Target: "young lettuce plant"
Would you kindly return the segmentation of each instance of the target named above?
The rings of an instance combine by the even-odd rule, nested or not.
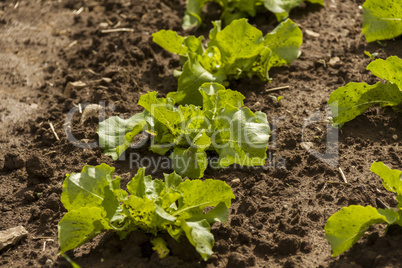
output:
[[[400,0],[366,0],[362,7],[363,7],[363,34],[365,35],[367,42],[374,42],[372,41],[391,39],[397,37],[402,34],[402,6]]]
[[[271,32],[264,37],[261,31],[249,24],[245,18],[234,21],[222,30],[220,21],[214,22],[214,27],[210,32],[206,50],[202,44],[203,35],[198,38],[194,36],[181,37],[175,31],[163,30],[153,34],[153,41],[160,46],[170,52],[180,55],[185,62],[181,71],[176,71],[174,75],[179,76],[177,92],[172,92],[167,95],[180,104],[188,104],[201,105],[202,101],[198,89],[204,82],[213,82],[222,83],[229,78],[237,79],[244,76],[252,77],[256,75],[263,81],[269,80],[268,71],[273,67],[278,67],[289,64],[300,56],[299,48],[302,43],[302,33],[299,27],[289,19],[281,23]]]
[[[324,6],[323,0],[187,0],[187,5],[185,15],[183,19],[183,29],[198,28],[202,22],[202,8],[209,2],[213,2],[217,3],[221,6],[222,10],[221,18],[228,24],[236,19],[243,18],[248,16],[252,17],[256,16],[256,13],[263,11],[266,9],[275,14],[278,21],[281,21],[289,16],[290,10],[298,6],[305,1],[315,4],[319,4]]]
[[[348,207],[345,207],[331,216],[327,221],[325,228],[326,237],[330,244],[333,252],[332,256],[335,257],[343,252],[347,250],[359,240],[370,226],[379,223],[385,223],[389,225],[396,224],[402,226],[402,171],[396,170],[392,170],[381,162],[374,162],[371,167],[371,171],[378,175],[383,180],[382,184],[386,190],[397,193],[398,207],[394,209],[377,209],[370,206],[365,207],[358,205],[352,205]]]
[[[223,181],[208,179],[203,181],[199,180],[184,180],[177,173],[165,174],[165,180],[153,179],[149,176],[145,176],[145,168],[140,168],[135,176],[127,185],[127,191],[120,189],[120,177],[113,178],[114,168],[104,164],[97,166],[85,166],[81,173],[74,173],[67,175],[63,185],[61,200],[64,206],[68,211],[58,224],[58,235],[61,254],[83,244],[102,232],[111,230],[115,231],[123,240],[130,232],[138,230],[155,235],[161,232],[166,232],[177,241],[184,234],[205,261],[213,254],[212,249],[214,242],[214,238],[210,231],[213,222],[224,222],[228,219],[231,200],[235,198],[230,187]],[[160,237],[153,240],[154,249],[160,257],[165,257],[169,252],[165,241]],[[204,213],[205,207],[214,207],[209,212]]]
[[[352,82],[343,87],[336,89],[331,95],[328,102],[333,114],[333,121],[335,126],[341,126],[345,123],[353,119],[375,104],[379,104],[383,107],[390,106],[397,112],[401,112],[402,106],[402,60],[395,56],[391,56],[386,59],[387,60],[379,59],[372,61],[367,67],[374,75],[386,81],[386,83],[379,82],[373,85],[369,85],[365,83],[358,83]]]
[[[110,118],[100,123],[98,131],[100,146],[106,154],[117,160],[130,145],[136,135],[143,131],[150,133],[153,137],[150,147],[151,151],[163,155],[169,152],[172,160],[173,168],[178,174],[192,178],[202,178],[208,163],[206,151],[210,150],[218,152],[219,158],[215,167],[226,167],[233,164],[238,164],[244,166],[261,166],[265,164],[266,154],[270,130],[266,114],[258,111],[254,113],[248,108],[243,106],[244,96],[239,92],[226,89],[221,85],[216,83],[205,83],[199,89],[199,96],[202,107],[191,105],[174,107],[175,101],[170,98],[158,98],[156,92],[150,92],[140,97],[138,104],[146,110],[128,119],[122,119],[116,116]]]

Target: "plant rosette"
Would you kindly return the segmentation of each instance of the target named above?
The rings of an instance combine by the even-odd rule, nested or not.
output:
[[[170,30],[162,30],[153,34],[153,41],[160,46],[168,51],[179,55],[184,63],[181,71],[176,70],[175,74],[178,78],[178,87],[177,92],[171,92],[166,96],[174,99],[178,104],[188,104],[201,105],[202,101],[198,88],[205,82],[216,82],[222,84],[228,79],[237,79],[244,76],[251,77],[256,75],[263,81],[269,81],[268,71],[273,67],[278,67],[289,64],[300,56],[299,48],[302,43],[302,33],[299,27],[289,19],[282,22],[271,32],[264,37],[261,31],[249,24],[246,19],[238,19],[223,29],[221,29],[221,21],[214,21],[214,26],[209,35],[209,40],[205,49],[202,44],[203,36],[198,37],[192,36],[183,37]]]
[[[203,181],[199,180],[183,180],[177,173],[165,174],[165,180],[154,179],[150,176],[145,176],[145,168],[140,168],[137,173],[127,185],[127,191],[120,188],[120,177],[113,178],[114,168],[104,164],[96,166],[85,166],[81,173],[68,174],[63,184],[63,191],[60,199],[68,212],[63,217],[58,225],[58,235],[61,254],[80,246],[102,232],[114,230],[122,240],[131,232],[138,230],[155,235],[161,232],[166,232],[177,241],[185,235],[189,241],[205,261],[213,254],[212,249],[214,242],[214,238],[210,231],[213,222],[226,222],[229,216],[228,208],[235,197],[230,187],[223,181],[208,179]],[[161,237],[152,240],[153,248],[160,257],[166,257],[169,252],[166,243]],[[203,213],[206,207],[211,208],[207,213]]]
[[[265,162],[270,130],[266,114],[258,111],[254,113],[248,108],[243,106],[244,96],[239,92],[226,89],[221,85],[216,83],[205,83],[199,89],[199,95],[192,98],[200,98],[203,107],[193,105],[175,106],[175,101],[170,98],[158,98],[156,92],[150,92],[140,97],[138,104],[146,110],[136,114],[127,120],[116,116],[111,117],[100,123],[98,131],[99,143],[105,154],[116,160],[129,148],[133,140],[139,133],[144,131],[152,137],[149,149],[155,153],[162,155],[169,153],[174,170],[179,174],[191,178],[201,178],[208,165],[207,151],[215,151],[219,156],[213,168],[222,168],[235,164],[243,166],[263,166]]]

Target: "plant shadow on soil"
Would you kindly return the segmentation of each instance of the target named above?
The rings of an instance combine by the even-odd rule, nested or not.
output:
[[[231,216],[227,224],[216,224],[211,228],[215,238],[214,255],[205,263],[184,238],[179,244],[164,234],[172,252],[166,259],[159,260],[150,248],[151,235],[135,232],[122,242],[113,232],[105,234],[67,254],[84,267],[115,267],[120,266],[155,267],[399,267],[402,253],[402,236],[397,229],[385,234],[381,225],[370,228],[366,236],[349,251],[336,258],[330,258],[331,251],[323,230],[327,218],[343,206],[354,204],[382,207],[377,198],[391,206],[397,205],[394,196],[383,189],[380,179],[370,172],[371,162],[380,161],[401,170],[401,117],[390,110],[374,108],[344,126],[339,133],[339,163],[349,180],[348,184],[343,184],[337,168],[328,165],[315,158],[301,144],[309,141],[315,150],[325,150],[326,123],[311,124],[302,136],[304,120],[317,112],[325,118],[326,103],[332,91],[352,81],[372,84],[379,81],[365,69],[370,60],[362,51],[377,52],[381,59],[393,54],[402,57],[402,39],[390,40],[385,48],[376,43],[367,44],[363,38],[359,39],[362,23],[361,1],[328,1],[324,8],[309,4],[294,9],[290,16],[303,30],[302,56],[288,67],[274,69],[269,73],[273,79],[270,84],[244,78],[230,83],[230,88],[246,95],[245,104],[254,111],[262,110],[275,128],[275,136],[271,139],[268,152],[272,163],[284,158],[287,168],[273,165],[262,168],[230,168],[222,170],[207,169],[204,177],[223,180],[232,186],[236,197],[230,210]],[[0,267],[69,267],[68,263],[58,255],[57,224],[66,211],[60,202],[61,184],[67,173],[80,172],[84,165],[105,163],[116,168],[115,175],[122,176],[122,182],[128,182],[136,171],[127,161],[113,161],[98,148],[79,148],[68,140],[64,131],[66,114],[81,103],[105,104],[106,116],[117,115],[127,117],[142,110],[136,104],[141,94],[157,89],[162,97],[177,87],[177,81],[172,75],[174,69],[179,67],[179,59],[152,43],[151,34],[163,28],[179,31],[181,35],[194,33],[180,30],[186,1],[118,1],[62,1],[24,1],[0,1],[1,56],[0,78],[4,81],[0,88],[0,156],[0,214],[0,230],[22,225],[29,231],[28,237],[16,246],[3,250],[0,254]],[[70,125],[74,136],[81,145],[96,141],[97,115],[81,122],[82,115],[76,112]],[[273,17],[264,13],[249,21],[266,33],[277,25]],[[102,27],[133,28],[134,32],[102,34]],[[88,86],[65,92],[66,84],[82,80]],[[148,168],[147,173],[159,179],[166,170]],[[134,151],[143,157],[153,155],[144,147]],[[289,89],[266,93],[265,89],[289,85]],[[209,27],[202,27],[196,34],[208,35]],[[306,29],[318,33],[318,37],[307,34]],[[271,97],[284,96],[279,103]],[[105,77],[112,82],[96,82]],[[54,126],[58,140],[51,129],[50,123]],[[204,23],[211,26],[208,15]]]

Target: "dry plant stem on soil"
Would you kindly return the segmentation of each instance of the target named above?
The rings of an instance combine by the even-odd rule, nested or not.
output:
[[[55,137],[58,141],[60,140],[57,133],[56,133],[53,125],[49,120],[49,124],[52,131]]]
[[[339,171],[344,182],[347,184],[348,182],[344,173],[342,169],[340,168],[342,167],[339,167]]]
[[[390,207],[383,201],[379,198],[376,198],[377,201],[384,207],[388,209],[390,209]]]
[[[117,28],[115,29],[111,29],[101,30],[101,33],[109,33],[124,32],[134,32],[134,29],[128,28]]]
[[[285,89],[289,89],[291,87],[287,85],[288,86],[285,86],[277,87],[265,90],[266,93],[268,93],[276,91]]]

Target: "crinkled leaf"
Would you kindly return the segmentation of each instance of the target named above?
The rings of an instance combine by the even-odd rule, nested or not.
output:
[[[183,231],[180,226],[173,225],[169,225],[167,228],[167,231],[171,237],[177,241],[179,241],[179,239],[181,236],[183,232]]]
[[[158,92],[149,92],[141,96],[139,100],[138,104],[146,109],[155,119],[166,127],[173,135],[177,134],[177,126],[184,120],[174,107],[174,102],[170,99],[161,98],[157,98]],[[152,130],[152,132],[156,132],[157,130]]]
[[[352,82],[343,87],[340,87],[331,94],[328,104],[332,111],[334,124],[340,126],[361,114],[373,105],[378,104],[382,106],[399,106],[402,102],[402,92],[396,85],[389,83],[383,84],[380,82],[374,85],[369,85],[365,83],[358,83]]]
[[[244,105],[243,100],[246,98],[239,92],[228,89],[226,90],[224,86],[216,83],[205,83],[198,89],[203,97],[203,108],[209,118],[211,118],[216,114],[218,110],[224,107],[229,106],[240,108]]]
[[[207,46],[214,46],[218,47],[222,55],[223,68],[228,76],[233,76],[236,78],[245,75],[250,77],[256,73],[263,81],[268,79],[267,73],[271,67],[277,67],[289,64],[294,60],[298,58],[300,54],[299,48],[302,43],[302,34],[300,29],[294,22],[289,19],[281,23],[270,33],[263,37],[261,31],[248,24],[246,19],[243,19],[234,21],[222,31],[215,29],[218,24],[215,24],[215,28],[210,35],[211,42]]]
[[[247,166],[264,165],[270,130],[266,115],[260,112],[252,113],[249,109],[245,107],[239,110],[243,103],[244,96],[235,91],[229,90],[220,90],[215,93],[211,85],[207,84],[200,90],[204,97],[204,104],[213,115],[210,120],[213,121],[213,130],[211,138],[212,143],[219,156],[219,163],[223,168],[234,163]]]
[[[164,185],[163,181],[156,179],[152,179],[151,175],[145,176],[145,168],[140,168],[135,176],[127,185],[127,189],[129,193],[138,197],[143,198],[147,198],[151,200],[155,200],[159,197],[160,193],[164,188]]]
[[[179,202],[179,209],[175,214],[179,214],[187,209],[192,208],[197,208],[201,210],[208,206],[217,206],[219,203],[224,202],[228,208],[231,203],[231,199],[235,198],[231,189],[225,182],[209,179],[204,181],[196,180],[186,180],[178,186],[178,190],[182,193],[182,198]]]
[[[110,186],[106,186],[104,189],[104,193],[105,193],[104,199],[101,205],[104,209],[106,212],[106,217],[109,221],[109,225],[110,224],[112,228],[114,228],[118,229],[123,227],[126,218],[121,207],[118,199],[114,193],[110,188]]]
[[[202,20],[201,15],[202,17],[202,8],[208,0],[188,0],[187,3],[186,8],[185,15],[183,19],[183,24],[182,26],[185,30],[197,27],[201,24]]]
[[[210,71],[212,73],[218,72],[220,67],[223,65],[222,61],[222,57],[220,51],[217,47],[212,46],[212,47],[207,48],[207,50],[199,57],[198,58],[200,63],[205,69]]]
[[[334,257],[349,249],[354,244],[363,236],[365,231],[372,225],[379,223],[387,223],[387,217],[381,214],[374,208],[370,206],[365,207],[354,205],[343,208],[331,216],[327,221],[325,228],[326,237],[330,244],[333,252],[332,256]]]
[[[176,201],[181,197],[181,195],[178,191],[170,189],[170,192],[166,193],[163,194],[161,203],[161,207],[167,211],[169,211],[169,213],[173,211],[176,211],[177,209]]]
[[[184,231],[189,241],[196,249],[196,250],[202,257],[205,261],[208,260],[213,253],[212,248],[214,244],[214,238],[210,231],[210,227],[209,223],[205,220],[193,222],[182,221],[181,227]]]
[[[212,224],[215,222],[221,222],[223,223],[227,221],[229,217],[229,211],[224,202],[221,202],[214,208],[205,214],[197,215],[187,220],[188,221],[198,221],[203,219],[207,220],[208,223]]]
[[[61,201],[67,210],[75,209],[80,207],[99,206],[103,201],[105,197],[105,187],[109,187],[112,180],[114,169],[103,163],[97,167],[91,166],[84,166],[84,167],[81,173],[77,173],[67,174],[66,178],[63,183],[63,192],[61,196]]]
[[[199,178],[203,177],[206,168],[208,164],[207,156],[204,150],[196,147],[190,147],[187,149],[176,147],[170,157],[173,161],[173,169],[179,174],[184,177],[185,176],[192,178]]]
[[[294,22],[288,19],[279,24],[273,31],[267,34],[264,41],[264,45],[268,47],[272,50],[272,54],[267,68],[268,70],[273,67],[279,67],[285,65],[289,65],[293,61],[299,57],[301,53],[299,49],[302,43],[303,36],[300,29]]]
[[[369,70],[375,75],[380,78],[388,81],[398,86],[401,91],[402,89],[402,59],[400,59],[396,56],[390,56],[392,57],[388,57],[386,60],[380,59],[378,59],[372,62],[367,66],[367,70]]]
[[[272,67],[270,63],[271,62],[271,58],[273,54],[271,49],[267,47],[264,47],[264,48],[256,59],[252,67],[248,73],[247,72],[247,76],[251,78],[253,75],[257,75],[262,81],[269,81],[273,80],[269,77],[269,69]]]
[[[216,36],[210,36],[210,42],[206,45],[209,47],[217,47],[220,51],[226,75],[238,76],[242,74],[243,70],[248,71],[253,65],[256,58],[264,48],[263,41],[264,39],[261,31],[249,24],[246,19],[242,19],[234,21],[223,30],[216,33]]]
[[[213,74],[207,70],[199,63],[197,55],[193,53],[188,53],[188,59],[183,67],[183,71],[179,78],[177,92],[169,92],[166,97],[174,99],[176,103],[183,104],[193,104],[198,106],[202,106],[202,97],[198,90],[201,85],[207,82],[213,82],[222,83],[226,79],[226,75],[222,72],[218,72]]]
[[[157,205],[155,207],[155,211],[157,215],[161,217],[163,219],[168,221],[173,222],[177,220],[178,219],[167,212],[161,207]]]
[[[194,139],[192,143],[193,146],[198,148],[204,151],[209,148],[209,147],[211,144],[211,138],[207,135],[205,130],[202,130],[202,131],[198,133],[196,137]]]
[[[173,189],[173,191],[177,188],[180,183],[182,183],[182,177],[175,172],[174,172],[170,174],[164,174],[165,182],[165,192],[171,192]]]
[[[246,98],[240,93],[239,92],[228,89],[225,90],[220,90],[215,94],[210,96],[210,99],[214,102],[215,106],[213,110],[215,112],[219,109],[224,107],[228,105],[235,107],[239,109],[244,106],[243,100]]]
[[[131,221],[131,224],[127,227],[129,231],[137,230],[139,229],[156,235],[156,234],[159,229],[158,223],[163,222],[163,218],[159,216],[156,212],[156,205],[155,201],[147,198],[142,198],[134,195],[130,195],[128,200],[124,201],[122,205],[124,211]]]
[[[70,211],[66,214],[64,216],[58,225],[58,237],[60,248],[60,253],[63,253],[67,251],[75,248],[83,244],[91,239],[103,231],[107,230],[112,229],[108,224],[107,220],[104,217],[106,216],[104,210],[100,207],[95,207],[90,206],[86,207],[80,207]]]
[[[91,166],[85,166],[81,173],[73,173],[67,176],[63,184],[63,192],[60,200],[68,211],[82,207],[95,206],[101,206],[106,213],[105,217],[109,222],[113,228],[117,228],[122,224],[125,219],[125,215],[122,214],[122,210],[119,204],[118,196],[113,192],[120,189],[120,177],[116,177],[116,179],[112,180],[114,169],[105,164],[100,165],[95,167]]]
[[[182,145],[189,145],[193,144],[193,140],[198,134],[208,128],[210,123],[205,116],[204,110],[197,106],[189,105],[190,106],[178,106],[178,112],[183,116],[183,122],[182,127],[179,134],[184,135],[178,143]]]
[[[201,35],[198,39],[194,36],[183,37],[179,35],[174,31],[168,30],[162,30],[153,34],[152,33],[153,38],[153,42],[154,42],[166,50],[172,53],[182,56],[186,57],[188,51],[194,52],[198,52],[202,53],[202,45],[201,45],[203,37]]]
[[[276,15],[278,21],[280,21],[288,17],[289,15],[290,10],[300,5],[305,0],[263,0],[264,6],[270,11]],[[319,4],[323,6],[324,6],[323,0],[308,0],[308,2]]]
[[[147,127],[147,122],[149,121],[148,112],[139,113],[128,119],[123,119],[117,116],[111,117],[99,123],[98,133],[99,137],[99,144],[102,149],[106,155],[111,156],[113,160],[117,160],[125,150],[129,147],[135,136]]]
[[[162,30],[158,32],[153,34],[152,33],[153,38],[153,42],[154,42],[162,47],[169,52],[183,56],[185,56],[188,50],[187,46],[183,46],[184,37],[178,35],[175,31],[167,30]]]
[[[402,171],[394,169],[391,169],[382,162],[374,162],[372,165],[370,170],[376,174],[381,178],[383,182],[382,183],[385,189],[389,191],[397,193],[398,195],[402,195]]]
[[[204,49],[202,45],[203,36],[199,36],[198,38],[194,36],[187,36],[184,38],[183,45],[186,46],[188,48],[188,52],[193,52],[197,54],[199,54],[203,53]]]
[[[216,39],[217,34],[221,31],[222,31],[222,22],[219,20],[215,21],[212,21],[212,23],[214,27],[210,30],[209,35],[209,39],[211,40]]]
[[[186,145],[190,144],[192,140],[202,129],[206,128],[208,123],[205,119],[203,110],[196,106],[191,105],[189,106],[180,106],[177,108],[173,106],[174,102],[172,99],[157,98],[157,92],[149,92],[148,94],[141,96],[139,103],[142,106],[155,118],[155,127],[151,129],[156,136],[154,139],[155,144],[151,144],[151,150],[158,153],[163,154],[176,145]]]
[[[211,96],[217,94],[218,91],[227,89],[221,84],[217,83],[204,83],[204,84],[200,86],[199,91],[206,93],[206,95],[203,95],[203,101],[204,99],[203,107],[204,109],[209,110],[211,109],[210,106],[206,105],[205,102],[206,100],[210,101],[209,96]]]
[[[382,40],[394,38],[402,34],[402,6],[400,0],[366,0],[363,6],[363,34],[365,35],[367,42],[372,42],[378,40]]]
[[[258,117],[245,107],[239,110],[228,107],[220,109],[215,118],[215,132],[216,134],[212,139],[213,144],[216,144],[215,149],[219,155],[219,165],[225,167],[235,163],[244,166],[256,166],[265,164],[266,153],[270,130],[266,117],[259,115]]]

